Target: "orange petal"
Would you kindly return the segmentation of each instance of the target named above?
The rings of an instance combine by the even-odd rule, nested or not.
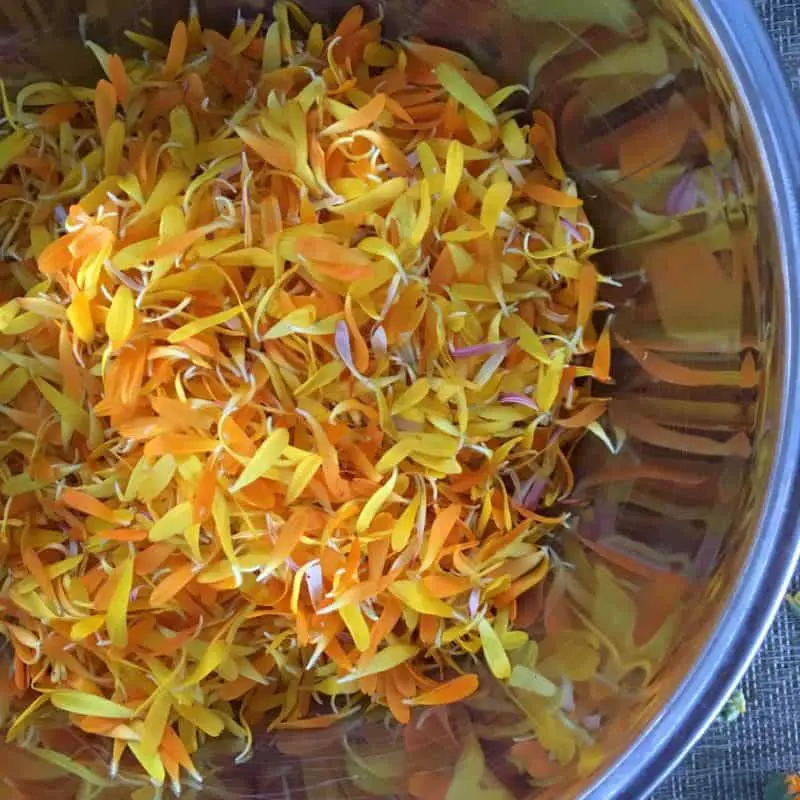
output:
[[[562,208],[576,208],[582,206],[584,202],[579,198],[573,196],[542,183],[528,182],[523,186],[523,192],[531,199],[542,204]]]
[[[106,80],[100,80],[97,85],[95,93],[95,111],[98,129],[100,131],[101,137],[104,141],[109,128],[115,117],[116,108],[118,99],[116,90],[112,84]]]

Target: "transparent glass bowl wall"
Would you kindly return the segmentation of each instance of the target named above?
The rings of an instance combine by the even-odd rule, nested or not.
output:
[[[773,213],[763,190],[758,149],[711,43],[688,4],[605,0],[508,0],[494,3],[457,0],[391,0],[382,4],[388,36],[415,35],[465,51],[494,78],[532,84],[531,105],[547,110],[556,122],[562,159],[581,189],[604,251],[596,259],[601,270],[619,280],[606,294],[615,307],[616,352],[611,423],[623,447],[614,457],[600,446],[585,445],[576,456],[578,534],[585,540],[639,555],[659,571],[687,576],[693,585],[669,659],[645,689],[634,693],[602,740],[607,754],[601,772],[661,707],[688,670],[715,623],[751,545],[771,463],[780,399],[780,337],[783,308],[771,300],[776,292],[771,257]],[[79,31],[109,47],[131,48],[122,34],[148,18],[163,37],[188,10],[182,2],[152,0],[134,7],[108,0],[21,2],[0,2],[0,18],[5,17],[0,73],[12,90],[40,76],[90,84],[97,76],[97,63],[82,43]],[[219,791],[234,796],[266,796],[295,756],[277,753],[265,739],[248,765],[223,770]],[[264,9],[264,2],[208,0],[199,4],[202,22],[228,31],[239,9],[247,18]],[[624,148],[637,136],[665,136],[673,147],[653,147],[653,157],[637,163]],[[351,3],[306,0],[302,5],[313,18],[336,19]],[[592,782],[587,774],[563,792],[568,797]],[[320,764],[319,782],[337,779],[336,771]],[[378,14],[377,3],[361,2],[371,14]],[[685,213],[668,214],[677,204]]]

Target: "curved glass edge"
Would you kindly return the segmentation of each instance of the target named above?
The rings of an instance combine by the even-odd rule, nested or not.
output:
[[[800,401],[800,329],[797,322],[800,302],[800,276],[793,260],[800,251],[800,211],[798,193],[800,177],[800,121],[794,112],[795,103],[767,35],[750,3],[740,2],[732,10],[730,0],[705,0],[695,4],[707,30],[714,36],[719,56],[741,99],[742,110],[755,134],[773,217],[777,264],[781,280],[783,314],[776,344],[782,351],[777,380],[783,394],[771,473],[758,528],[740,575],[714,631],[702,649],[688,675],[634,743],[582,796],[583,800],[647,797],[672,771],[711,724],[755,656],[779,608],[800,554],[800,510],[796,503],[800,465],[800,427],[793,418]]]

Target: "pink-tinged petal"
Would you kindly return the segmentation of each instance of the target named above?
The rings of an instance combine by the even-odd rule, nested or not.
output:
[[[611,502],[604,498],[596,498],[592,505],[592,509],[593,515],[591,521],[584,521],[581,527],[581,536],[596,541],[608,538],[614,534],[617,511],[616,504]]]
[[[683,174],[676,182],[673,186],[668,195],[665,206],[665,213],[672,215],[684,213],[692,210],[697,206],[698,198],[698,187],[695,172],[690,171]]]
[[[702,541],[696,553],[692,567],[692,576],[697,580],[705,580],[709,578],[714,571],[723,542],[723,537],[717,535],[707,534]]]
[[[478,611],[480,604],[480,591],[476,588],[471,591],[468,604],[468,608],[470,617],[473,618],[475,617]]]
[[[341,320],[336,324],[335,335],[335,346],[338,354],[348,367],[352,367],[353,363],[351,345],[349,331],[345,321]]]
[[[370,341],[373,352],[377,354],[382,355],[386,353],[388,348],[388,342],[386,333],[383,327],[379,325],[371,332]]]
[[[485,343],[462,347],[450,347],[451,354],[454,359],[463,359],[477,356],[490,355],[494,354],[503,350],[507,350],[514,343],[510,338],[499,342]]]
[[[563,217],[559,217],[560,222],[567,232],[570,238],[580,243],[584,243],[585,240],[579,229],[571,222]]]
[[[522,504],[526,508],[530,510],[535,510],[538,506],[547,485],[546,479],[538,478],[533,481],[524,498]]]
[[[324,585],[323,576],[320,563],[317,561],[308,568],[306,575],[306,580],[310,597],[315,611],[324,604]]]
[[[718,201],[723,201],[725,197],[725,192],[721,176],[718,170],[711,164],[711,172]]]
[[[508,393],[500,396],[500,402],[506,404],[513,404],[522,405],[535,410],[539,410],[535,401],[531,398],[524,395],[513,393]]]

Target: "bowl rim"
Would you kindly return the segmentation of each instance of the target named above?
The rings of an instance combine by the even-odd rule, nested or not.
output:
[[[784,306],[783,358],[780,370],[783,389],[776,449],[756,534],[735,587],[711,635],[678,688],[633,743],[611,767],[584,793],[583,798],[646,798],[679,763],[715,718],[753,660],[780,606],[800,555],[800,501],[800,421],[792,418],[800,403],[800,272],[794,265],[800,261],[800,125],[795,102],[768,34],[749,0],[695,0],[694,7],[715,43],[754,132],[774,214]]]

